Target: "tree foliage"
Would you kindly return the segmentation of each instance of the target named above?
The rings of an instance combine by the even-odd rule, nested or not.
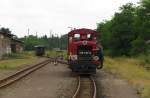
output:
[[[126,55],[126,56],[135,55],[141,53],[145,53],[150,49],[146,46],[150,45],[145,43],[149,40],[150,40],[150,1],[148,0],[142,0],[139,6],[135,6],[135,5],[131,3],[127,3],[127,4],[120,7],[119,12],[115,13],[112,19],[111,20],[102,22],[98,24],[97,29],[98,32],[102,32],[101,42],[103,43],[104,49],[108,50],[109,54],[113,56],[117,56]]]
[[[11,32],[9,28],[6,28],[2,27],[1,29],[0,27],[0,32],[8,34],[11,34]]]
[[[26,36],[20,39],[24,42],[24,49],[27,50],[34,50],[34,46],[39,45],[43,45],[47,48],[46,49],[50,50],[54,48],[66,49],[67,45],[67,35],[64,35],[60,37],[56,37],[52,35],[52,36],[48,38],[46,35],[42,36],[43,37],[39,37],[31,35],[30,36]]]

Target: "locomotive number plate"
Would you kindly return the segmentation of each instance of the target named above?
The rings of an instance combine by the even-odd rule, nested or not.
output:
[[[91,55],[93,53],[86,51],[82,51],[80,52],[79,53],[79,54],[84,55]]]

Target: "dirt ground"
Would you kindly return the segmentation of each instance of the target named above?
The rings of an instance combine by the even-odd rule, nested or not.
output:
[[[7,88],[3,89],[0,90],[0,98],[71,98],[72,95],[75,90],[76,84],[76,78],[71,75],[71,72],[65,65],[59,64],[56,66],[52,63],[50,64],[49,64],[37,71],[28,76],[21,80],[16,83],[13,84]],[[97,85],[98,93],[97,92],[98,97],[96,98],[139,98],[139,96],[137,93],[136,89],[135,89],[125,81],[121,79],[115,77],[109,73],[103,70],[99,70],[95,76]]]
[[[53,64],[49,64],[44,67],[21,80],[16,83],[13,84],[7,88],[3,89],[0,90],[0,98],[70,98],[72,94],[75,91],[71,88],[75,88],[75,84],[76,78],[71,76],[71,73],[67,67],[63,65],[58,64],[60,65],[54,66]]]
[[[98,87],[98,98],[139,98],[139,95],[137,94],[137,90],[127,83],[127,81],[120,79],[115,77],[109,73],[103,70],[99,70],[101,71],[98,71],[96,76],[96,80]]]

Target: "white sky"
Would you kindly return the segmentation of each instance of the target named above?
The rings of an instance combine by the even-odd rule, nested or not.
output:
[[[98,23],[106,19],[110,19],[120,6],[129,2],[135,3],[141,1],[139,0],[0,0],[0,26],[3,27],[9,27],[13,34],[15,34],[20,37],[23,36],[27,35],[28,27],[30,30],[30,34],[36,35],[35,34],[37,33],[34,32],[38,32],[38,35],[41,36],[45,34],[50,35],[50,30],[52,30],[53,34],[57,34],[59,35],[67,33],[67,32],[71,30],[67,27],[82,28],[96,29],[96,23]]]

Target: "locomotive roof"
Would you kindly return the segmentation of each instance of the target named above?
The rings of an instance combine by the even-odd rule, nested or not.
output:
[[[82,28],[83,29],[76,29],[69,32],[68,35],[81,34],[86,34],[84,33],[90,34],[94,34],[98,33],[94,30]]]

